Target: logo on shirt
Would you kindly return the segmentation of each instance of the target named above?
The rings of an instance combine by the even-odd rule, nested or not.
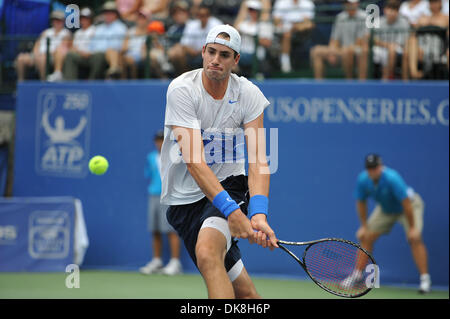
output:
[[[238,100],[232,101],[233,100],[229,100],[229,104],[234,104],[238,102]]]

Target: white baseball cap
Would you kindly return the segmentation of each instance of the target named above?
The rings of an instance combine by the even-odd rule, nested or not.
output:
[[[260,1],[258,0],[249,0],[247,1],[246,2],[247,8],[248,8],[260,11],[262,9],[262,5]]]
[[[240,53],[241,45],[241,37],[238,31],[233,27],[227,24],[228,25],[219,25],[211,29],[208,34],[206,38],[205,45],[211,43],[215,43],[224,45],[232,49],[238,53]],[[216,37],[221,33],[225,33],[229,35],[230,39],[228,40]]]

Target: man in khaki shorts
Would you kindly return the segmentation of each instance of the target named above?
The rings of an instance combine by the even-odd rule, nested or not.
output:
[[[371,253],[374,244],[380,235],[388,234],[396,222],[400,222],[404,227],[407,238],[412,250],[412,254],[420,274],[420,285],[419,292],[426,293],[430,291],[431,287],[431,280],[428,272],[427,251],[422,238],[424,203],[419,194],[415,193],[413,189],[407,185],[397,171],[383,165],[380,155],[374,154],[369,154],[365,159],[365,169],[358,177],[356,190],[357,206],[361,226],[358,230],[356,235],[362,246]],[[371,197],[378,203],[368,219],[367,218],[367,198]]]

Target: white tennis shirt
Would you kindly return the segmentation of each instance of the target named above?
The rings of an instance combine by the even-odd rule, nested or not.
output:
[[[226,93],[222,100],[214,100],[204,87],[202,81],[202,68],[185,73],[173,80],[168,87],[165,120],[164,140],[161,152],[161,174],[162,182],[161,203],[168,205],[181,205],[195,202],[203,198],[204,194],[188,171],[183,159],[178,145],[172,133],[171,125],[201,130],[206,162],[220,182],[232,175],[245,174],[245,149],[243,129],[243,125],[254,120],[263,113],[265,108],[270,104],[259,88],[245,78],[231,74]]]

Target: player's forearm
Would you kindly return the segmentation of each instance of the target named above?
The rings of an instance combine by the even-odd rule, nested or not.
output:
[[[270,171],[267,160],[266,151],[266,140],[264,127],[263,123],[264,119],[264,112],[257,118],[244,126],[247,145],[248,157],[248,182],[250,194],[251,197],[255,195],[261,195],[268,196],[270,179]]]
[[[267,163],[260,164],[249,164],[248,184],[249,188],[250,196],[259,195],[263,195],[268,196],[269,192],[270,178],[270,174],[268,174],[269,169]],[[261,172],[267,172],[266,174]]]
[[[207,165],[203,160],[201,163],[192,163],[186,164],[189,172],[208,199],[212,202],[217,194],[224,190],[222,186],[216,176],[212,171]]]
[[[175,126],[172,126],[172,134],[176,139],[180,148],[181,154],[189,172],[208,199],[212,201],[217,194],[224,190],[223,188],[215,175],[205,162],[204,151],[200,130]]]

